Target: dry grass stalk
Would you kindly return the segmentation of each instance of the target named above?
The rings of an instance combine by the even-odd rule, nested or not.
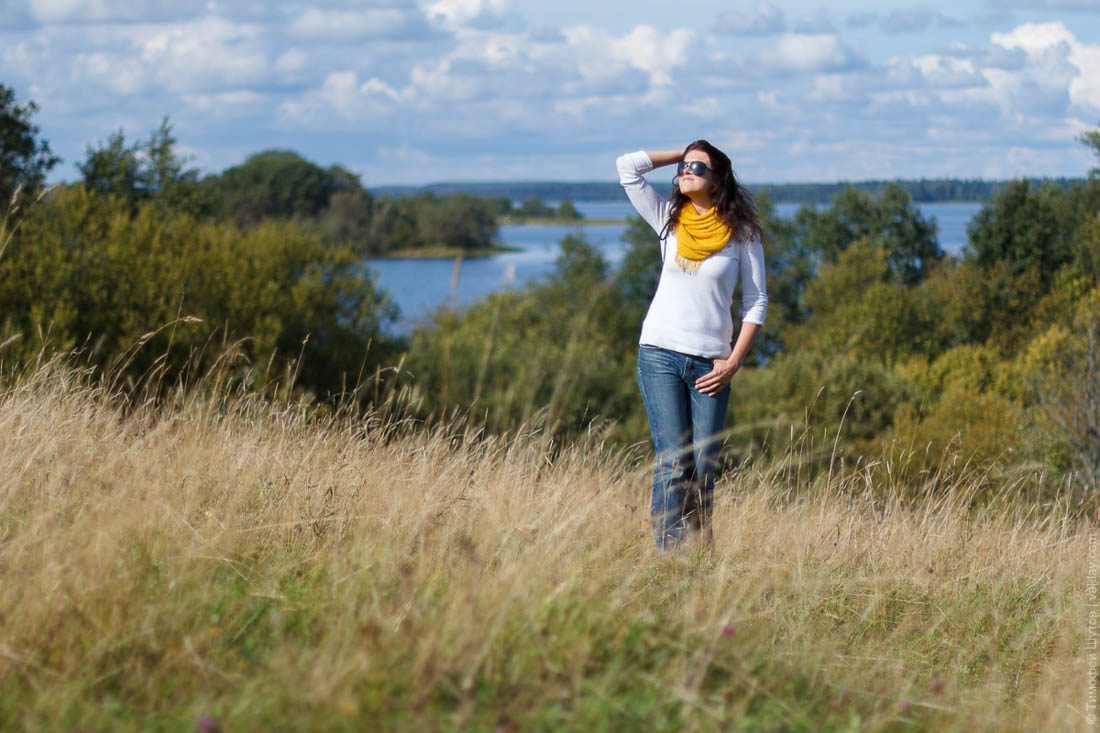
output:
[[[647,525],[649,468],[635,455],[607,450],[597,438],[554,449],[540,431],[491,438],[457,424],[432,430],[322,415],[305,407],[191,390],[167,407],[118,410],[109,391],[55,359],[0,389],[0,711],[0,727],[142,729],[157,725],[185,729],[208,714],[230,729],[360,728],[367,721],[379,729],[616,728],[719,730],[738,722],[755,729],[892,729],[898,725],[939,730],[1068,730],[1081,727],[1087,688],[1085,658],[1088,520],[1073,521],[1066,507],[972,509],[965,484],[912,508],[870,486],[867,472],[837,473],[810,486],[792,485],[789,465],[743,469],[718,485],[714,550],[695,547],[681,557],[656,557]]]

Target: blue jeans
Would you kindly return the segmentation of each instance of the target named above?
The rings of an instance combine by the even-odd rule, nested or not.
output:
[[[695,380],[712,370],[714,360],[651,346],[642,346],[639,351],[637,373],[639,387],[648,418],[656,455],[651,512],[655,541],[659,550],[676,549],[681,545],[688,527],[709,534],[713,505],[714,469],[722,438],[722,430],[730,393],[728,385],[714,397],[695,390]]]

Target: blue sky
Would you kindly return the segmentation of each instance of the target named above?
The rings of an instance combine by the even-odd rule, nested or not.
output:
[[[0,82],[38,103],[41,133],[64,160],[53,177],[72,180],[88,146],[122,128],[130,139],[147,136],[168,114],[183,150],[206,172],[217,172],[265,148],[292,149],[321,164],[340,163],[361,174],[367,186],[462,180],[613,180],[615,155],[638,148],[676,148],[705,137],[729,153],[741,178],[749,182],[827,181],[903,177],[1082,176],[1095,163],[1076,135],[1100,125],[1100,0],[968,0],[900,3],[637,0],[623,3],[561,0],[389,0],[264,3],[257,0],[0,0]]]

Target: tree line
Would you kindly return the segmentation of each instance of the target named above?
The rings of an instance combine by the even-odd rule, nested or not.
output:
[[[203,180],[175,158],[167,123],[144,142],[128,146],[121,134],[92,149],[80,169],[85,178],[9,215],[0,236],[0,365],[29,364],[45,350],[74,350],[99,368],[120,370],[129,379],[189,379],[231,359],[236,380],[249,388],[267,392],[289,382],[320,400],[355,399],[364,406],[400,403],[406,417],[429,422],[461,414],[490,431],[543,428],[561,439],[594,429],[621,445],[647,441],[646,420],[634,381],[637,334],[660,273],[656,234],[635,217],[625,235],[627,253],[615,269],[579,234],[564,238],[554,274],[545,281],[458,309],[443,308],[406,339],[389,335],[397,311],[361,263],[364,247],[324,228],[333,205],[370,207],[362,220],[383,238],[396,230],[411,238],[440,224],[442,196],[397,209],[400,199],[374,198],[343,168],[320,169],[290,153],[270,153]],[[1068,187],[1021,180],[1007,184],[969,224],[969,245],[959,257],[943,254],[934,221],[922,215],[903,186],[888,183],[879,194],[844,186],[825,207],[805,206],[790,220],[776,216],[770,198],[761,194],[771,309],[750,363],[734,379],[724,459],[729,471],[763,456],[811,475],[840,465],[867,471],[875,485],[925,493],[964,471],[991,492],[1072,485],[1084,496],[1100,483],[1100,343],[1100,170]],[[33,191],[57,160],[32,123],[33,107],[9,99],[0,121],[6,167],[0,191]],[[467,194],[482,203],[493,222],[502,208]],[[1100,135],[1082,138],[1100,158]],[[389,221],[378,211],[393,205]]]
[[[878,197],[890,186],[902,188],[917,203],[942,202],[984,202],[990,200],[1010,185],[1013,181],[993,181],[978,179],[923,179],[875,180],[843,183],[746,184],[755,196],[767,198],[774,203],[826,204],[849,187]],[[370,190],[377,195],[410,196],[426,192],[437,194],[468,193],[485,197],[503,197],[510,200],[536,199],[583,201],[622,201],[621,188],[617,182],[574,182],[532,181],[528,182],[463,182],[430,184],[426,186],[390,186],[374,187]],[[1034,178],[1026,179],[1034,186],[1052,185],[1064,189],[1083,183],[1083,178],[1058,177],[1046,179]],[[657,180],[658,187],[672,187],[665,180]]]

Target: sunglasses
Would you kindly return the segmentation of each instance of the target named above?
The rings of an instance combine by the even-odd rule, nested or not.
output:
[[[702,161],[692,161],[690,162],[680,161],[677,167],[677,175],[683,174],[687,170],[693,175],[700,177],[704,176],[710,169]]]

